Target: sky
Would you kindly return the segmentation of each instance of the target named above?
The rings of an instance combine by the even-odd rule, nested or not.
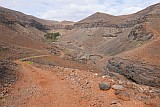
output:
[[[32,15],[41,18],[49,20],[63,21],[64,20],[74,21],[78,21],[92,14],[97,12],[101,12],[117,16],[120,15],[124,15],[134,13],[143,9],[149,6],[160,2],[160,0],[0,0],[0,6],[19,11],[29,15]]]

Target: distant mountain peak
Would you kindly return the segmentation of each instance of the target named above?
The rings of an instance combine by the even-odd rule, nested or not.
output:
[[[117,16],[115,16],[108,14],[100,12],[97,12],[95,13],[80,21],[77,23],[90,23],[103,22],[108,22],[106,23],[110,22],[112,23],[116,22],[120,22],[121,20],[121,18],[118,19]]]

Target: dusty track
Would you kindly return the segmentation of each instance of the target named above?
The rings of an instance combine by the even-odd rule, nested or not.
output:
[[[16,63],[22,66],[21,75],[20,79],[15,86],[15,90],[14,88],[15,94],[14,92],[15,98],[13,99],[16,99],[13,106],[20,107],[34,107],[32,106],[41,107],[52,107],[53,105],[56,107],[65,107],[68,103],[70,107],[74,107],[77,106],[77,105],[73,103],[77,103],[78,99],[77,101],[73,96],[74,96],[78,95],[72,90],[68,88],[66,81],[64,81],[54,75],[53,74],[51,71],[43,70],[19,61],[15,61],[18,62]],[[12,101],[11,104],[13,103]]]
[[[115,91],[112,89],[108,91],[101,91],[98,87],[98,83],[102,81],[108,81],[108,79],[103,79],[105,78],[95,76],[94,73],[89,72],[81,71],[77,69],[62,68],[57,67],[51,70],[38,68],[36,66],[28,64],[28,63],[17,60],[18,61],[14,61],[20,66],[20,70],[19,73],[20,77],[19,79],[13,87],[10,97],[6,99],[5,104],[8,107],[115,107],[119,106],[128,107],[154,107],[154,105],[145,105],[144,102],[133,99],[130,101],[126,101],[118,100],[121,102],[117,104],[119,105],[111,105],[112,100],[117,99],[115,95],[114,94]]]

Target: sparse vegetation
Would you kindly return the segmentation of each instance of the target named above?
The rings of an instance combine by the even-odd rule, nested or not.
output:
[[[8,48],[6,47],[0,46],[0,52],[3,52],[8,50]]]
[[[33,64],[34,63],[30,61],[26,62],[29,64]]]
[[[44,35],[45,39],[48,40],[52,42],[56,42],[58,39],[58,38],[61,34],[58,32],[54,32],[56,33],[48,33]]]
[[[19,61],[24,62],[26,62],[28,64],[33,64],[33,62],[27,60],[27,59],[23,59]]]

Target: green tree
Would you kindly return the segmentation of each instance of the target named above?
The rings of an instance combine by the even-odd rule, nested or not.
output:
[[[58,38],[61,34],[58,32],[54,32],[56,33],[48,33],[44,35],[45,39],[50,41],[55,42],[59,39]]]

